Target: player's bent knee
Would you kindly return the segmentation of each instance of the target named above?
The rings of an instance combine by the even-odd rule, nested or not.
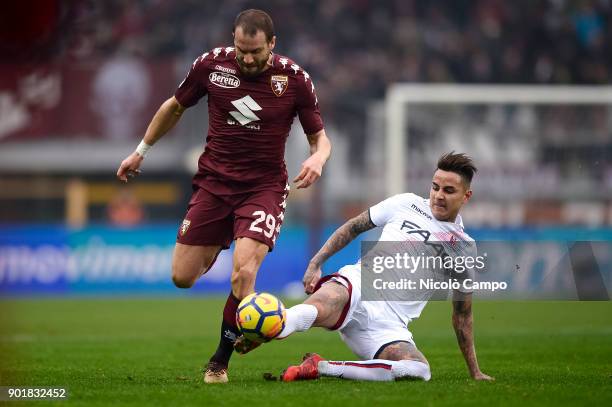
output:
[[[308,302],[309,305],[313,305],[317,310],[319,316],[327,316],[328,312],[329,313],[327,308],[323,302],[319,301]]]
[[[174,284],[177,288],[182,288],[184,289],[191,288],[194,284],[196,280],[193,276],[194,273],[187,273],[182,270],[181,267],[173,266],[172,275],[172,280]]]
[[[177,243],[173,254],[172,265],[172,280],[176,287],[181,288],[189,288],[193,286],[199,277],[207,272],[214,263],[221,249],[219,246],[193,246]]]
[[[173,275],[172,278],[174,284],[177,288],[186,289],[191,288],[195,282],[195,281],[177,275]]]
[[[312,300],[312,297],[303,303],[315,307],[317,311],[316,318],[314,321],[313,326],[326,328],[331,329],[336,325],[341,317],[342,311],[342,307],[339,307],[335,304],[330,302],[330,303],[325,302],[319,299]]]
[[[193,287],[194,281],[175,276],[173,275],[172,279],[174,284],[177,288],[186,289]]]
[[[350,299],[347,288],[342,285],[337,283],[329,283],[323,285],[320,289],[308,298],[304,303],[315,306],[318,312],[317,317],[313,325],[330,329],[336,325],[340,319],[344,309]]]
[[[324,302],[316,300],[317,301],[310,301],[306,303],[313,306],[317,309],[317,316],[316,323],[322,324],[321,323],[328,320],[333,310],[330,310],[330,309]]]

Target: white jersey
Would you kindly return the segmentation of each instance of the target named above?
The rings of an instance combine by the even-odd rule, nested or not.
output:
[[[474,241],[464,230],[461,216],[457,216],[455,222],[438,221],[433,215],[429,205],[429,200],[411,193],[405,193],[393,196],[373,206],[369,210],[371,220],[375,225],[384,228],[378,242],[402,242],[402,249],[413,256],[423,255],[423,247],[431,248],[434,256],[439,254],[440,247],[450,256],[476,256],[476,246]],[[434,290],[424,292],[425,296],[419,301],[364,301],[364,307],[385,308],[386,311],[396,315],[407,325],[411,320],[419,317],[428,300],[434,294]],[[466,269],[458,278],[474,278],[474,269]],[[471,292],[464,289],[459,290],[465,292]]]
[[[370,217],[375,226],[384,227],[379,241],[401,241],[415,237],[413,233],[406,233],[406,222],[410,222],[415,225],[420,229],[429,232],[436,241],[446,241],[451,240],[452,235],[456,239],[462,241],[474,241],[464,231],[461,215],[458,215],[455,222],[451,222],[439,221],[435,219],[430,209],[429,200],[412,193],[405,193],[392,196],[373,206],[369,209]]]

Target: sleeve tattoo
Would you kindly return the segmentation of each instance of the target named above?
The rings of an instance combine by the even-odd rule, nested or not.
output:
[[[456,335],[458,344],[465,359],[470,373],[476,372],[479,369],[474,345],[473,334],[473,318],[471,306],[471,295],[463,295],[463,298],[457,299],[461,296],[456,296],[453,302],[453,325]]]
[[[349,220],[334,232],[315,256],[311,259],[311,263],[314,263],[319,266],[323,264],[326,260],[346,246],[360,234],[376,227],[370,217],[369,210],[366,210],[359,215]]]

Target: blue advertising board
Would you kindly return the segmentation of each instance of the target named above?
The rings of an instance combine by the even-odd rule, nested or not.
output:
[[[222,252],[212,269],[188,291],[175,288],[171,280],[171,262],[176,233],[176,225],[150,225],[127,229],[104,226],[92,226],[76,230],[60,226],[37,225],[33,226],[0,226],[0,295],[66,295],[101,294],[106,295],[139,294],[177,294],[186,292],[190,294],[225,293],[229,292],[232,261],[232,249]],[[292,295],[302,292],[301,280],[310,256],[308,244],[308,228],[288,225],[283,230],[273,251],[266,258],[258,274],[256,290]],[[478,240],[502,240],[511,241],[542,240],[564,242],[569,240],[612,241],[612,229],[545,228],[541,229],[476,229],[468,232]],[[346,264],[356,263],[360,255],[360,240],[376,240],[377,232],[372,231],[353,242],[346,248],[328,260],[324,267],[324,273],[333,273]],[[605,264],[600,264],[606,283],[609,277],[610,258],[604,254]],[[331,234],[337,225],[328,225],[323,232],[320,244]],[[536,273],[543,267],[534,263],[532,274]],[[535,282],[538,276],[531,275]]]
[[[36,294],[125,294],[141,293],[174,294],[181,292],[171,282],[171,263],[176,233],[175,225],[156,225],[125,229],[105,226],[95,226],[74,230],[59,226],[42,226],[0,226],[0,293],[5,295]],[[308,261],[307,229],[299,227],[285,227],[274,250],[266,257],[258,275],[257,290],[281,293],[298,287]],[[191,289],[188,293],[227,293],[230,289],[230,279],[232,263],[232,248],[221,253],[212,269]],[[356,248],[355,255],[349,261],[354,262],[359,254]]]

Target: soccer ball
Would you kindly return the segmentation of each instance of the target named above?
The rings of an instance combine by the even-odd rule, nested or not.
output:
[[[279,335],[284,328],[286,315],[284,306],[280,300],[274,296],[268,293],[253,293],[244,298],[240,303],[237,309],[236,318],[237,325],[247,339],[257,342],[267,342]]]

